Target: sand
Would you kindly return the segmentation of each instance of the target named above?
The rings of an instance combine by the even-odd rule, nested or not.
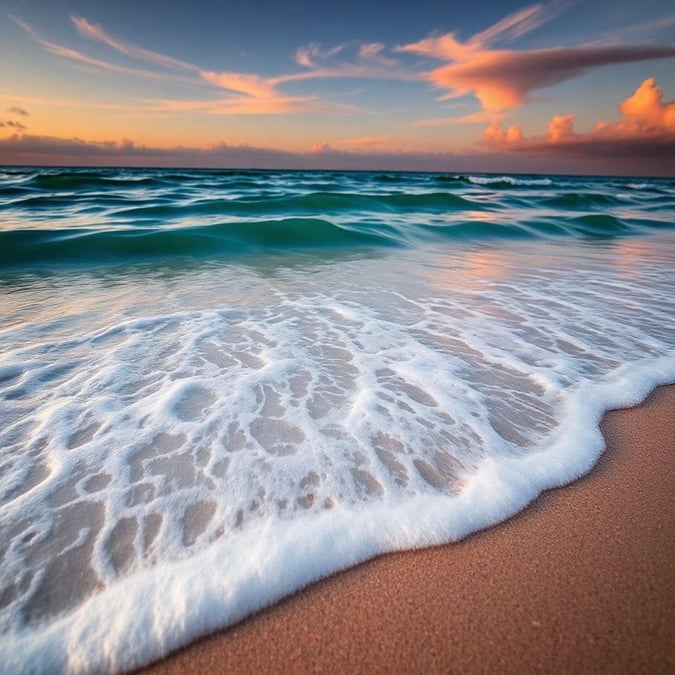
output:
[[[545,493],[534,504],[508,522],[449,546],[387,555],[320,582],[233,627],[196,642],[145,671],[155,673],[367,672],[372,673],[485,672],[674,673],[675,667],[675,386],[657,389],[641,407],[606,414],[602,426],[608,447],[595,470],[572,485]]]

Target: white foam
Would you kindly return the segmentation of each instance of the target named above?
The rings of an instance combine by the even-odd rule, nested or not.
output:
[[[638,403],[655,385],[675,381],[673,285],[674,240],[667,236],[630,247],[542,242],[398,254],[366,261],[355,258],[279,269],[225,266],[172,278],[128,277],[122,285],[84,275],[78,282],[79,293],[102,301],[84,317],[66,290],[37,284],[26,296],[24,310],[33,320],[5,328],[0,356],[1,446],[6,449],[0,474],[0,543],[3,548],[0,619],[1,672],[62,672],[117,671],[141,665],[205,632],[233,622],[320,577],[383,552],[452,541],[500,521],[523,508],[544,489],[568,482],[589,470],[604,447],[597,423],[606,409]],[[43,298],[58,298],[48,310]]]
[[[518,177],[503,175],[505,176],[468,176],[469,182],[480,185],[491,185],[503,183],[520,186],[550,186],[552,183],[551,179],[547,178],[516,178]]]

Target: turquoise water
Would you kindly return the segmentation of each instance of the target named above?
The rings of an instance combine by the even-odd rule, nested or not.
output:
[[[432,174],[231,171],[7,169],[0,174],[0,264],[12,266],[66,262],[96,263],[154,258],[202,257],[210,258],[312,249],[411,247],[442,244],[455,239],[607,238],[672,228],[673,180],[636,179]]]
[[[675,382],[675,181],[654,179],[383,173],[0,168],[0,672],[116,672],[142,665],[206,632],[234,622],[312,581],[383,552],[451,542],[516,514],[544,489],[564,484],[591,470],[604,446],[597,424],[606,409],[638,403],[658,384]]]

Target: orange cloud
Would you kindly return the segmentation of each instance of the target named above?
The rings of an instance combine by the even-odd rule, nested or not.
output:
[[[654,79],[650,78],[642,82],[633,95],[624,100],[618,108],[622,118],[617,122],[599,122],[591,132],[579,134],[574,131],[574,114],[555,115],[549,124],[545,135],[526,137],[516,124],[505,131],[498,122],[494,122],[485,130],[482,142],[484,146],[525,153],[552,153],[557,155],[605,157],[633,157],[637,159],[658,159],[665,173],[672,173],[675,162],[675,101],[663,102],[663,92],[658,88]]]
[[[493,121],[484,132],[484,138],[487,143],[492,144],[506,144],[519,143],[523,138],[522,129],[517,125],[512,125],[506,130],[503,129],[498,121]]]
[[[201,74],[202,78],[218,87],[232,91],[243,93],[256,98],[272,98],[279,95],[270,84],[263,79],[255,75],[230,72],[215,72],[203,71]]]
[[[488,111],[478,111],[480,112],[471,113],[455,117],[424,119],[414,121],[413,126],[418,127],[437,127],[463,125],[480,124],[487,122],[494,122],[498,121],[504,117],[504,113]]]
[[[546,136],[549,141],[553,143],[562,142],[572,139],[575,135],[573,128],[574,115],[569,114],[567,115],[555,115],[549,124]]]
[[[33,28],[15,17],[11,18],[47,51],[57,56],[102,70],[149,79],[208,85],[237,94],[218,101],[207,100],[197,101],[162,101],[134,109],[135,114],[155,116],[164,112],[178,112],[190,110],[202,110],[210,114],[235,115],[283,114],[294,112],[316,112],[324,110],[327,106],[319,106],[313,97],[285,96],[275,88],[284,78],[266,79],[247,73],[206,71],[197,66],[132,44],[110,35],[100,26],[93,24],[83,17],[71,17],[74,26],[81,35],[104,44],[127,56],[170,69],[194,73],[199,77],[169,74],[122,66],[91,57],[74,49],[45,40],[35,32]],[[336,53],[336,49],[328,51],[328,55]]]
[[[491,48],[490,43],[497,40],[509,40],[519,37],[536,28],[549,19],[559,10],[560,5],[553,4],[548,6],[536,5],[510,15],[486,30],[475,35],[466,42],[459,41],[453,33],[425,39],[418,42],[398,47],[396,51],[412,53],[446,62],[443,66],[423,73],[422,77],[447,93],[442,96],[442,100],[472,94],[479,100],[484,110],[499,111],[519,106],[528,100],[531,92],[549,87],[577,77],[591,69],[606,65],[675,57],[675,46],[631,46],[585,45],[521,51]]]
[[[644,81],[632,96],[627,99],[621,104],[619,109],[624,117],[623,126],[626,130],[648,132],[655,130],[662,130],[675,131],[675,101],[664,104],[662,91],[657,87],[654,79],[650,78]]]
[[[326,109],[320,101],[307,97],[291,97],[279,95],[261,96],[260,97],[245,95],[212,101],[194,100],[162,100],[147,108],[148,112],[160,113],[165,112],[184,113],[198,111],[213,115],[270,115],[297,112],[321,112]]]

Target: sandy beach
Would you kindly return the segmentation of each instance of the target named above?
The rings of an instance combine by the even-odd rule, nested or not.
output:
[[[658,388],[640,407],[608,413],[601,424],[608,446],[595,470],[574,484],[545,493],[530,507],[506,523],[446,547],[386,555],[318,583],[235,626],[197,642],[144,670],[148,673],[221,672],[251,673],[268,672],[559,672],[666,673],[675,670],[675,474],[672,469],[675,438],[675,386]]]

